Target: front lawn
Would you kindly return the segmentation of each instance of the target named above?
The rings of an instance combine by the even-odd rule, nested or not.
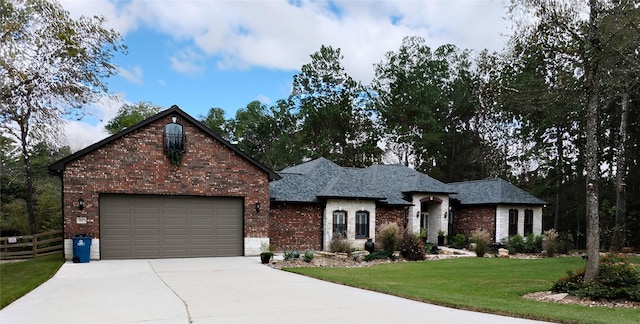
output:
[[[32,290],[52,277],[64,263],[64,259],[61,253],[57,253],[51,255],[39,257],[26,261],[0,264],[0,309],[3,308]]]
[[[360,268],[290,268],[285,270],[301,274],[351,286],[372,290],[439,305],[518,317],[560,322],[581,323],[640,323],[640,311],[636,309],[618,309],[549,303],[535,301],[522,298],[527,293],[548,290],[557,279],[566,275],[567,270],[576,270],[584,266],[584,261],[578,257],[562,257],[529,260],[517,259],[485,258],[464,258],[434,261],[393,263]]]

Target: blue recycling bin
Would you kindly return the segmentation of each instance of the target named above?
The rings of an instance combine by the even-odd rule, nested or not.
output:
[[[88,263],[90,260],[90,250],[92,239],[92,237],[87,237],[77,236],[72,238],[73,242],[73,261],[81,263]]]

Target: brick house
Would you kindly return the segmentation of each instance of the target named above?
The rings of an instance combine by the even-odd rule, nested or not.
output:
[[[465,234],[477,228],[490,229],[497,241],[513,233],[541,232],[542,201],[503,180],[492,180],[446,184],[402,165],[375,165],[365,168],[346,168],[322,158],[291,167],[276,173],[253,159],[175,106],[48,166],[50,171],[62,180],[63,224],[66,259],[73,257],[72,237],[92,236],[90,259],[164,258],[257,255],[263,244],[270,244],[279,250],[325,250],[334,236],[344,237],[361,249],[368,238],[375,240],[383,223],[396,222],[401,229],[426,234],[429,242],[436,242],[439,231]]]
[[[477,229],[486,229],[491,233],[494,242],[499,242],[511,235],[541,234],[542,228],[542,208],[545,202],[501,179],[474,181],[446,184],[403,165],[375,165],[365,168],[343,168],[323,158],[315,160],[282,170],[279,174],[281,178],[270,183],[271,207],[270,232],[269,236],[272,244],[282,250],[325,250],[334,236],[346,238],[353,247],[362,248],[368,238],[376,239],[381,225],[390,222],[396,222],[400,228],[417,234],[423,232],[429,242],[436,243],[440,231],[446,235],[459,233],[467,235]]]

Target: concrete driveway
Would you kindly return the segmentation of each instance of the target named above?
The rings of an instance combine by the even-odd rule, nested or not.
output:
[[[480,313],[456,310],[321,281],[278,270],[259,264],[259,257],[236,257],[232,258],[214,258],[96,261],[79,264],[67,262],[53,278],[22,298],[0,311],[0,323],[29,323],[225,323],[425,323],[533,323],[537,322]]]

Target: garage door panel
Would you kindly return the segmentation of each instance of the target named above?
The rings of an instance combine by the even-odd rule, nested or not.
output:
[[[100,200],[101,243],[102,257],[106,259],[131,258],[167,258],[188,257],[233,256],[243,255],[243,227],[242,214],[243,204],[242,199],[232,198],[203,197],[149,196],[119,195],[101,195]]]

